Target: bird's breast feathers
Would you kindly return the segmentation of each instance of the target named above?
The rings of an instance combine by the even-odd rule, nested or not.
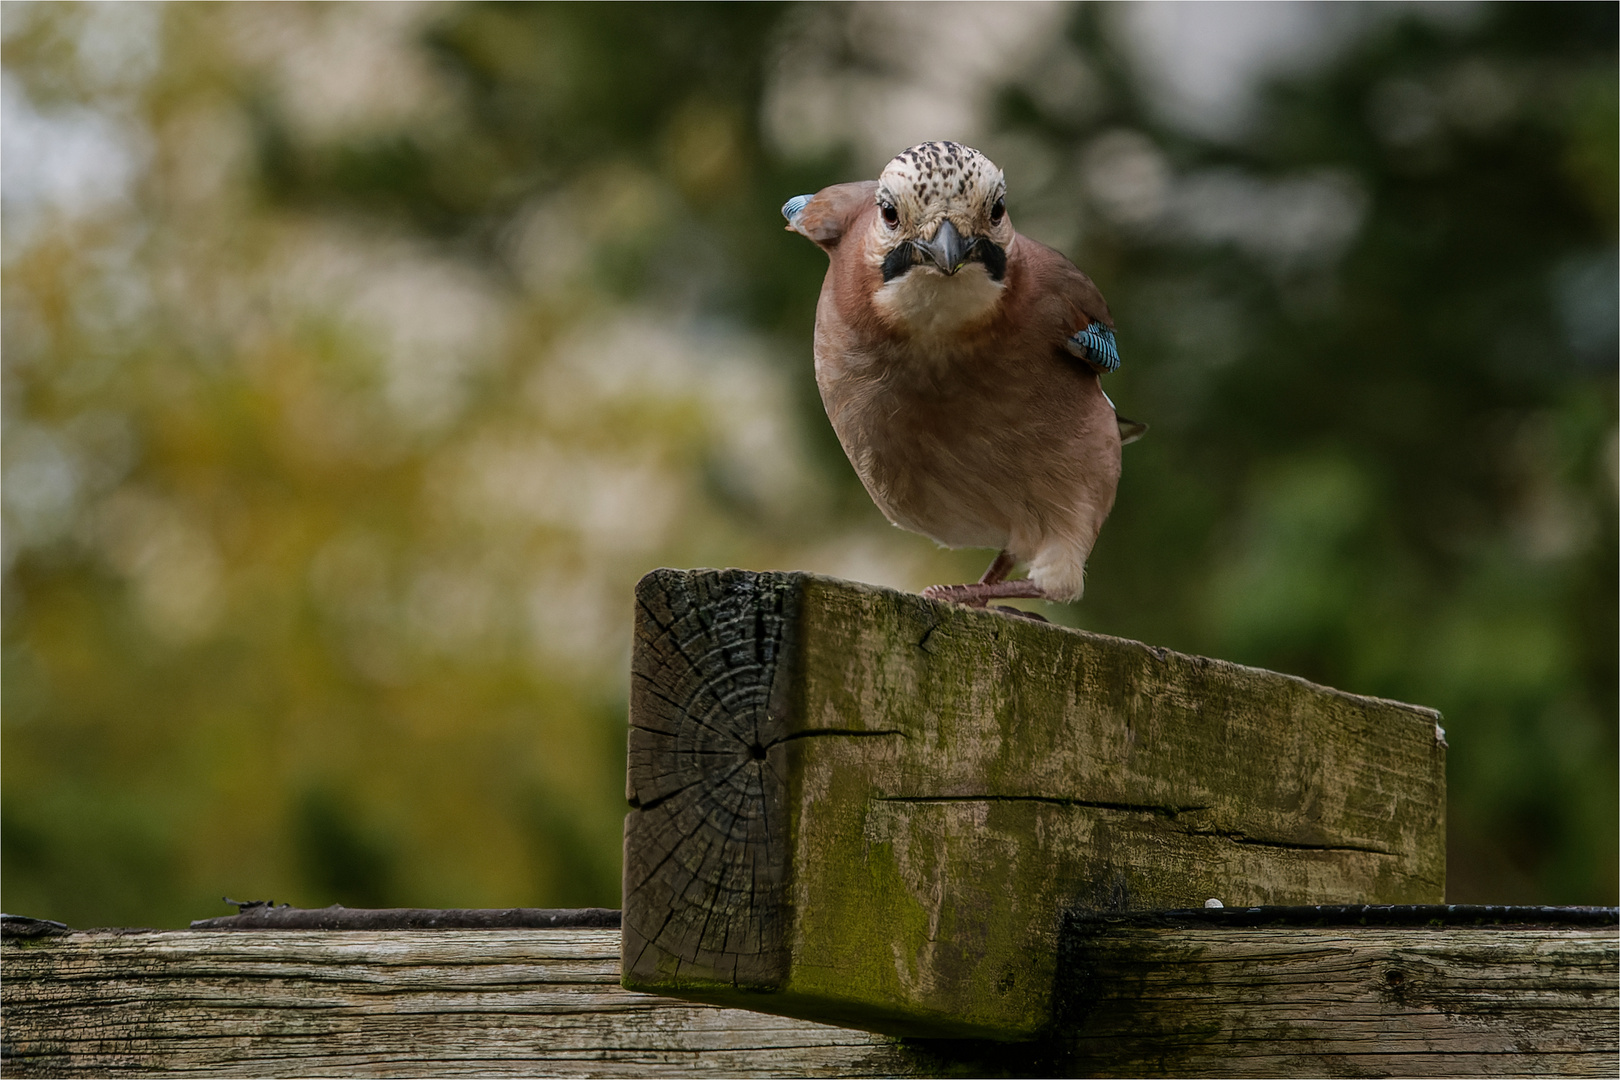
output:
[[[873,307],[884,322],[918,338],[941,338],[981,325],[993,316],[1004,292],[1004,282],[993,280],[984,265],[973,264],[950,276],[920,267],[882,284],[871,297]]]

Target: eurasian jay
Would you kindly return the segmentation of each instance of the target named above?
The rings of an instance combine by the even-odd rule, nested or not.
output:
[[[927,142],[901,152],[876,180],[835,185],[788,201],[782,210],[789,227],[826,250],[831,260],[818,303],[814,336],[815,373],[826,412],[849,459],[874,502],[892,523],[952,547],[994,547],[1000,552],[977,584],[930,586],[922,595],[979,607],[998,597],[1076,601],[1083,592],[1085,563],[1113,503],[1121,470],[1121,448],[1146,428],[1118,416],[1098,377],[1119,367],[1112,320],[1097,286],[1060,253],[1016,232],[1006,212],[1004,174],[977,150],[952,142]],[[1020,562],[1029,564],[1027,581],[1007,579]]]

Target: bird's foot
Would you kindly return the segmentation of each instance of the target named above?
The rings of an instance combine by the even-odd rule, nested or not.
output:
[[[1029,579],[1021,579],[1010,581],[984,582],[971,584],[931,586],[923,590],[922,595],[929,600],[959,603],[971,607],[986,607],[988,600],[1017,598],[1034,599],[1047,599],[1046,594]]]
[[[973,597],[970,593],[977,588],[973,585],[932,585],[922,590],[921,594],[924,598],[936,601],[961,603],[967,606],[978,607],[986,607],[986,600]]]

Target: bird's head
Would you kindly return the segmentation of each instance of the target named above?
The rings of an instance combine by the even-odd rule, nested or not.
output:
[[[1006,271],[1006,250],[1015,235],[1005,209],[1005,183],[1002,172],[980,152],[957,142],[925,142],[901,152],[882,171],[875,194],[879,213],[869,251],[881,258],[884,283],[918,272],[949,277],[977,264],[991,282],[1000,282]]]

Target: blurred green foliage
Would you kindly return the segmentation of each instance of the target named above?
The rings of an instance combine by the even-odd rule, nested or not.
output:
[[[912,587],[976,575],[988,553],[949,553],[889,528],[865,499],[819,412],[808,355],[821,254],[779,230],[784,198],[877,169],[855,138],[783,139],[808,56],[828,86],[868,86],[895,62],[870,36],[882,9],[805,5],[34,5],[5,7],[5,91],[80,140],[103,139],[131,177],[87,209],[7,194],[3,309],[5,478],[3,907],[81,925],[175,925],[217,912],[220,894],[312,905],[616,905],[630,587],[655,565],[792,566]],[[991,77],[994,107],[979,144],[1008,170],[1010,211],[1023,230],[1065,248],[1110,297],[1126,362],[1109,392],[1153,431],[1129,450],[1119,503],[1094,556],[1087,599],[1055,618],[1443,709],[1451,744],[1451,900],[1613,904],[1617,897],[1616,29],[1613,5],[1502,5],[1443,22],[1384,16],[1327,61],[1271,83],[1241,136],[1200,137],[1160,118],[1108,5],[1074,7],[1024,66]]]
[[[1116,396],[1161,426],[1128,459],[1128,483],[1093,564],[1087,608],[1122,633],[1443,709],[1450,735],[1450,897],[1459,902],[1613,902],[1616,894],[1616,409],[1616,173],[1615,10],[1598,5],[1501,6],[1467,28],[1401,19],[1375,30],[1325,67],[1270,86],[1252,135],[1237,144],[1203,144],[1157,129],[1124,93],[1098,122],[1146,130],[1179,172],[1218,185],[1306,178],[1364,200],[1359,228],[1335,261],[1282,251],[1289,221],[1239,217],[1237,231],[1216,245],[1130,232],[1094,236],[1089,257],[1134,348]],[[1010,100],[1011,120],[1058,142],[1076,138],[1069,127]],[[1239,338],[1234,358],[1196,343],[1209,330]]]

